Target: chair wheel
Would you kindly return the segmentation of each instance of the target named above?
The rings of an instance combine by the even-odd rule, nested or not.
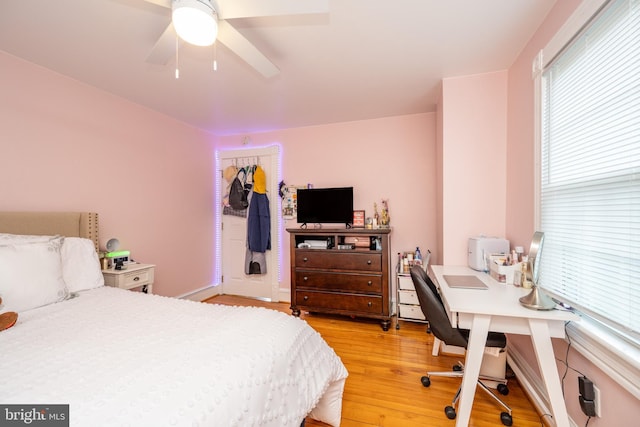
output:
[[[503,425],[507,426],[511,426],[513,423],[512,416],[506,412],[503,412],[500,414],[500,418]]]
[[[497,389],[500,394],[505,395],[505,396],[509,394],[509,390],[507,385],[505,384],[498,384]]]
[[[430,385],[430,378],[427,376],[422,376],[421,378],[421,382],[424,387],[429,387]]]
[[[462,371],[463,368],[458,364],[457,364],[453,366],[452,370],[457,372]]]
[[[452,420],[456,418],[456,413],[455,408],[454,408],[451,406],[446,406],[444,410],[446,415],[448,419]]]

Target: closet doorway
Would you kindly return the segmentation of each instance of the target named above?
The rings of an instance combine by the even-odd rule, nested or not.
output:
[[[246,296],[272,301],[279,301],[280,256],[281,252],[280,219],[280,202],[278,184],[280,180],[280,146],[274,145],[269,147],[235,150],[217,151],[216,166],[218,173],[218,201],[217,212],[218,232],[216,236],[216,247],[218,255],[217,264],[223,294]],[[230,166],[247,171],[258,165],[264,170],[266,179],[266,192],[269,202],[271,237],[271,250],[266,250],[266,274],[247,274],[245,267],[247,255],[247,218],[240,212],[234,212],[224,208],[224,198],[228,191],[229,183],[223,174]],[[248,174],[248,183],[252,184],[252,175]]]

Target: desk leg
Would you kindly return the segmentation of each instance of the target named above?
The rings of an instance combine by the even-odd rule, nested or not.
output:
[[[473,320],[470,333],[461,388],[461,393],[457,410],[456,427],[463,427],[469,425],[470,415],[475,393],[489,328],[491,316],[485,315],[475,314]]]
[[[555,423],[557,427],[569,427],[569,422],[559,376],[555,359],[547,321],[542,319],[529,319],[529,326],[531,333],[531,337],[543,380],[545,384],[553,415]]]
[[[439,355],[439,349],[440,351],[442,341],[438,339],[438,338],[434,336],[432,352],[432,356],[434,356],[434,357]]]

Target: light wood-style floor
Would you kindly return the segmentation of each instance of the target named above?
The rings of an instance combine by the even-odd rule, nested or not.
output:
[[[432,377],[432,385],[428,388],[423,387],[419,379],[428,370],[449,370],[461,357],[441,355],[432,357],[433,336],[426,333],[425,325],[401,320],[399,330],[395,330],[395,318],[388,332],[383,332],[378,321],[366,319],[351,319],[346,317],[304,313],[300,316],[317,330],[341,358],[349,373],[343,397],[342,427],[413,427],[434,426],[453,427],[455,422],[446,418],[443,407],[449,405],[459,385],[459,379]],[[509,379],[509,394],[503,398],[513,411],[513,427],[538,427],[542,425],[539,416],[515,379]],[[499,416],[501,409],[484,392],[477,390],[469,426],[474,427],[502,426]],[[272,303],[240,297],[222,295],[211,298],[205,302],[232,305],[250,305],[267,307],[290,314],[289,305],[285,303]],[[323,423],[308,419],[306,427],[326,427]]]

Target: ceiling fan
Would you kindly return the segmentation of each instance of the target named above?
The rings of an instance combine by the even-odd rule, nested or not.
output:
[[[143,0],[160,6],[172,9],[172,21],[159,38],[146,59],[147,62],[164,65],[175,55],[176,45],[176,30],[182,39],[192,44],[201,45],[212,45],[216,40],[223,44],[260,73],[267,78],[273,77],[279,73],[279,69],[246,38],[227,21],[228,19],[290,15],[328,13],[328,0]],[[188,35],[183,35],[181,30],[180,15],[194,15],[202,25],[203,29],[209,39],[200,42],[190,39]],[[185,28],[192,29],[196,24],[188,23]]]

